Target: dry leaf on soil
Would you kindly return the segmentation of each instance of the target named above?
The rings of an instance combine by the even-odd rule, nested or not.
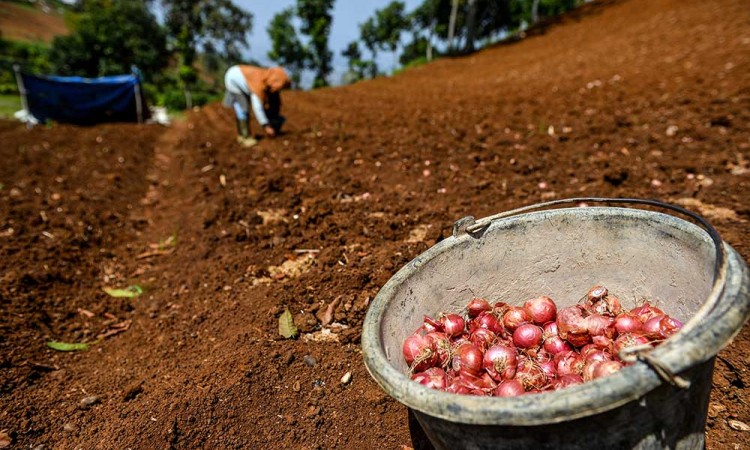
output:
[[[744,422],[737,420],[729,420],[728,423],[730,427],[731,428],[738,431],[750,431],[750,425],[749,425]]]

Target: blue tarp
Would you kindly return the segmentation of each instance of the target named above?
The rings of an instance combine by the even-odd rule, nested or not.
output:
[[[141,110],[146,113],[141,89],[136,89],[140,82],[136,75],[124,75],[93,78],[50,76],[38,76],[27,74],[21,74],[27,102],[30,113],[41,122],[51,119],[56,121],[80,124],[90,124],[116,121],[139,122],[136,94],[141,93]]]

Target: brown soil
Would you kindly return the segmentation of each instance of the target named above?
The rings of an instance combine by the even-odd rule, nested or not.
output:
[[[62,15],[54,9],[43,10],[41,6],[26,6],[13,3],[9,1],[0,1],[0,28],[3,38],[30,41],[36,41],[51,42],[55,36],[67,34],[68,30]]]
[[[454,220],[469,214],[479,217],[546,199],[585,195],[646,197],[684,204],[705,214],[745,259],[750,259],[750,15],[743,0],[625,0],[587,8],[538,36],[461,59],[439,61],[391,79],[380,79],[347,87],[284,95],[289,128],[285,135],[248,151],[234,143],[232,115],[215,104],[166,130],[152,126],[106,125],[89,128],[58,126],[28,131],[15,123],[1,123],[0,219],[0,425],[19,448],[205,448],[428,448],[404,407],[389,398],[367,375],[358,347],[360,327],[369,301],[398,268],[448,234]],[[730,428],[730,419],[750,423],[750,328],[746,328],[717,359],[707,432],[708,449],[741,449],[750,434]],[[322,339],[321,321],[331,321],[336,342],[279,339],[276,317],[288,306],[303,333]],[[46,348],[45,341],[92,342],[102,332],[123,330],[78,353],[58,353]],[[110,299],[101,288],[142,284],[147,293],[133,299]],[[80,401],[93,395],[100,400],[88,407]],[[351,370],[352,382],[343,386],[339,379]]]

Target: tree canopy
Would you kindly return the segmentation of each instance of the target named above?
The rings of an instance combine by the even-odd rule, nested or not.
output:
[[[120,1],[90,0],[80,4],[80,11],[73,19],[74,34],[56,37],[53,41],[49,56],[54,72],[65,75],[76,75],[90,77],[127,73],[131,72],[131,66],[137,66],[147,79],[152,79],[166,67],[169,61],[166,38],[166,34],[143,0],[124,0]]]
[[[332,70],[332,59],[333,55],[328,46],[328,42],[332,21],[332,11],[334,0],[297,0],[297,13],[301,21],[301,32],[309,37],[309,49],[311,62],[311,66],[316,72],[315,74],[314,87],[328,86],[327,78]]]
[[[209,44],[232,63],[240,60],[242,48],[249,48],[247,37],[252,30],[252,14],[238,7],[230,0],[162,0],[161,4],[165,12],[165,21],[170,37],[173,41],[176,49],[181,55],[184,65],[192,65],[197,51],[200,46]]]
[[[294,84],[298,85],[300,81],[302,71],[310,65],[311,54],[305,45],[301,42],[296,29],[293,24],[295,16],[295,8],[289,7],[276,14],[272,19],[268,26],[267,31],[272,43],[272,49],[268,52],[267,56],[272,60],[288,69],[291,73]]]

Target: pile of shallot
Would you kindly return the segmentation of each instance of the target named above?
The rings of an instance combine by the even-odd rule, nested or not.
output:
[[[452,393],[507,397],[558,389],[588,381],[617,372],[626,364],[618,357],[622,349],[635,346],[654,346],[678,331],[683,324],[647,302],[629,311],[623,310],[619,299],[602,286],[593,286],[578,304],[558,310],[553,300],[546,296],[530,299],[521,306],[512,306],[503,302],[492,304],[481,298],[472,299],[465,309],[465,314],[441,313],[437,320],[425,315],[423,324],[403,342],[403,353],[412,379],[426,386]]]

